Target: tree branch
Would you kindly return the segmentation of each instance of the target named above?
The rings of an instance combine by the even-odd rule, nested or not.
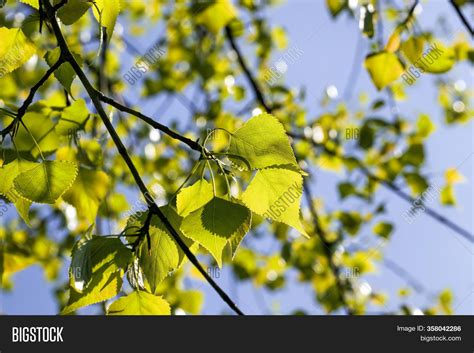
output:
[[[226,26],[225,29],[226,36],[232,48],[236,54],[240,65],[244,73],[250,84],[255,95],[256,99],[264,108],[267,112],[271,113],[272,108],[266,101],[261,89],[258,85],[246,63],[240,50],[237,45],[233,36],[231,28],[228,26]]]
[[[96,92],[100,100],[118,109],[119,110],[127,113],[133,115],[142,120],[151,126],[163,132],[171,137],[184,143],[194,150],[202,153],[203,147],[199,143],[188,138],[175,132],[164,125],[157,122],[151,118],[145,115],[118,102],[111,98],[104,95],[100,92]]]
[[[460,19],[463,23],[466,28],[471,35],[472,36],[474,36],[474,30],[469,23],[467,19],[464,15],[461,9],[455,0],[451,0],[448,2],[450,2]]]
[[[313,200],[310,189],[305,180],[303,180],[303,189],[308,206],[309,209],[314,221],[315,232],[320,239],[323,245],[323,249],[325,253],[330,268],[335,278],[336,287],[338,292],[340,301],[346,307],[348,315],[354,315],[354,313],[347,301],[344,294],[345,292],[345,288],[348,283],[347,281],[342,281],[340,277],[340,270],[338,266],[334,263],[333,256],[333,252],[331,249],[331,245],[326,239],[325,231],[321,226],[319,221],[319,217],[313,203]]]
[[[33,101],[35,95],[38,90],[64,61],[64,60],[61,56],[56,63],[52,65],[36,84],[31,88],[29,93],[27,97],[23,103],[18,110],[15,118],[7,127],[0,131],[0,135],[4,138],[8,134],[13,131],[27,111],[28,107],[30,106]]]
[[[314,222],[315,232],[320,238],[323,244],[323,247],[331,270],[336,280],[336,284],[341,302],[346,308],[349,315],[353,315],[353,312],[346,300],[344,294],[344,285],[340,278],[339,267],[334,262],[332,258],[332,252],[330,248],[330,244],[325,240],[324,231],[320,226],[319,219],[316,211],[312,203],[311,195],[307,183],[303,181],[303,187]],[[236,52],[238,60],[243,71],[253,90],[256,99],[264,108],[267,113],[272,113],[272,108],[266,101],[263,93],[246,64],[242,54],[235,41],[230,27],[226,26],[225,30],[227,38],[233,50]]]
[[[47,16],[50,22],[58,44],[66,61],[69,62],[89,95],[99,115],[116,145],[118,151],[127,165],[137,185],[144,196],[148,205],[150,212],[157,215],[193,265],[194,265],[230,308],[238,314],[243,315],[242,311],[236,306],[228,296],[207,273],[203,268],[197,259],[184,242],[154,201],[147,197],[149,191],[141,178],[126,149],[112,124],[108,118],[102,106],[99,93],[91,84],[70,51],[57,22],[54,9],[48,0],[44,0],[44,5]]]
[[[376,176],[356,158],[353,160],[355,160],[361,172],[369,178],[379,183],[396,194],[398,196],[411,204],[417,200],[403,191],[396,185],[389,181]],[[469,232],[435,211],[429,207],[425,205],[425,211],[431,217],[460,235],[472,243],[474,243],[474,236]],[[316,147],[321,148],[327,153],[336,157],[343,158],[333,151],[327,148],[325,145],[317,143],[312,140],[307,138],[303,135],[291,133],[287,134],[293,138],[307,141]]]

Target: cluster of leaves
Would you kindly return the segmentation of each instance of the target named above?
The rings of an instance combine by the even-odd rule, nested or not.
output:
[[[183,287],[184,278],[203,278],[187,264],[185,252],[172,233],[170,225],[188,249],[221,267],[227,263],[236,278],[276,292],[287,285],[289,270],[296,270],[298,281],[312,286],[315,299],[327,313],[342,309],[358,314],[365,312],[370,305],[385,305],[385,294],[367,291],[361,277],[376,270],[376,262],[383,259],[379,246],[351,249],[350,242],[370,232],[377,241],[388,242],[396,226],[387,217],[383,203],[375,202],[379,181],[403,183],[416,198],[431,185],[424,171],[426,141],[436,128],[430,117],[422,113],[414,123],[401,116],[383,117],[389,101],[378,97],[352,113],[342,104],[311,119],[303,104],[304,92],[291,89],[281,82],[248,88],[237,78],[250,75],[235,52],[228,51],[237,39],[246,41],[257,54],[255,78],[263,82],[275,50],[285,50],[288,41],[282,27],[271,27],[263,14],[272,1],[240,1],[238,7],[228,0],[190,3],[182,1],[121,2],[114,0],[51,2],[59,7],[56,14],[74,59],[104,94],[126,103],[127,85],[119,74],[125,50],[134,51],[116,20],[123,19],[132,35],[141,35],[151,23],[164,22],[164,33],[156,42],[166,53],[153,63],[143,79],[140,99],[155,102],[156,97],[166,96],[165,106],[179,101],[188,109],[192,127],[189,136],[201,147],[196,161],[177,139],[161,138],[160,133],[122,111],[103,106],[120,138],[129,144],[128,154],[155,199],[133,204],[128,199],[135,181],[104,127],[101,115],[92,110],[91,97],[70,62],[65,60],[56,38],[37,1],[8,2],[0,18],[0,120],[2,124],[0,195],[15,207],[24,224],[17,219],[1,230],[0,268],[3,289],[11,287],[10,275],[39,262],[50,280],[58,280],[58,302],[62,313],[72,313],[83,307],[120,296],[104,310],[109,314],[167,314],[179,312],[200,313],[203,300],[201,292]],[[374,42],[364,64],[377,90],[387,89],[396,102],[407,98],[400,77],[410,65],[417,65],[427,46],[435,44],[444,53],[434,64],[421,67],[424,72],[439,75],[472,60],[472,50],[463,38],[449,45],[440,43],[431,32],[416,32],[414,8],[382,14],[376,1],[368,1],[351,8],[348,1],[327,1],[328,9],[335,18],[345,12],[359,19],[359,30],[371,40],[379,35],[376,23],[387,17],[393,26],[389,40]],[[308,209],[301,210],[304,180],[318,167],[339,177],[344,170],[346,177],[336,185],[341,200],[340,209],[328,211],[322,201],[307,193]],[[439,100],[449,124],[466,123],[473,117],[469,110],[469,91],[454,89],[450,81],[439,81]],[[455,205],[454,185],[464,179],[455,169],[447,169],[440,201],[446,205]],[[427,313],[449,312],[452,299],[446,291],[440,295],[440,305],[425,309]],[[68,284],[60,283],[58,272],[65,256],[71,256]],[[277,250],[263,252],[251,243],[268,237]],[[149,206],[154,200],[165,206],[159,208],[170,224],[165,224]],[[343,138],[348,128],[358,129],[360,136],[355,144]],[[347,209],[347,199],[368,205],[368,212],[358,206]],[[344,271],[357,268],[357,279],[342,275]],[[171,127],[177,131],[184,117],[178,116]],[[267,97],[272,107],[261,101],[253,101],[257,95]],[[35,87],[49,68],[54,74]],[[410,307],[400,306],[400,312],[411,313]],[[199,92],[192,100],[186,98],[192,91]],[[104,235],[106,225],[112,234]]]

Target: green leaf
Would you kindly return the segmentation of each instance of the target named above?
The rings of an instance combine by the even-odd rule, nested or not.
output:
[[[415,166],[420,166],[424,161],[425,156],[424,152],[424,148],[422,144],[411,144],[401,157],[401,162],[405,164],[409,164]]]
[[[296,229],[305,236],[307,235],[300,221],[300,205],[302,194],[302,184],[303,182],[301,174],[292,170],[280,168],[265,168],[267,169],[258,170],[242,196],[243,203],[253,212],[264,217],[287,224]]]
[[[153,216],[149,227],[151,247],[150,248],[146,237],[142,241],[137,250],[137,256],[145,278],[150,287],[150,289],[154,294],[160,282],[173,271],[179,268],[184,259],[184,253],[175,241],[166,227],[157,216]],[[173,227],[178,233],[189,248],[193,246],[193,242],[186,238],[179,230],[181,225],[182,219],[170,206],[165,206],[160,208],[163,213]],[[142,227],[148,214],[144,213],[135,221],[132,217],[127,226],[132,229],[138,229]]]
[[[388,239],[391,234],[393,230],[393,226],[391,223],[381,222],[379,223],[377,223],[373,228],[373,232],[381,237],[385,239]]]
[[[119,239],[115,238],[92,237],[91,239],[83,238],[76,244],[73,250],[70,273],[71,278],[70,295],[67,306],[62,310],[62,314],[70,313],[82,307],[97,303],[111,298],[115,296],[119,293],[122,286],[122,279],[125,269],[132,259],[132,254]]]
[[[13,184],[15,178],[22,172],[33,169],[38,164],[36,163],[25,160],[17,159],[0,168],[0,195],[4,196],[13,203],[22,219],[29,225],[29,209],[32,202],[24,198],[18,193]]]
[[[208,6],[196,16],[196,22],[205,26],[212,32],[216,34],[221,30],[232,20],[237,17],[237,9],[235,8],[230,0],[221,0],[213,3],[212,5]]]
[[[106,27],[108,42],[111,39],[118,16],[120,12],[120,0],[96,0],[95,2],[96,6],[93,6],[93,12],[96,19],[103,27]]]
[[[452,206],[456,205],[456,199],[454,193],[454,189],[452,185],[445,185],[441,190],[440,197],[440,201],[442,205],[445,205]]]
[[[34,168],[30,170],[20,173],[14,180],[14,186],[21,196],[31,201],[39,203],[54,203],[65,192],[71,187],[77,175],[77,167],[75,163],[63,161],[44,161]]]
[[[435,40],[436,41],[431,42],[427,49],[425,50],[423,58],[420,62],[421,66],[428,72],[434,74],[440,74],[444,73],[448,71],[453,67],[456,62],[456,55],[454,50],[452,47],[448,48],[439,41]]]
[[[31,6],[36,9],[40,8],[39,7],[39,0],[19,0],[22,2]]]
[[[404,173],[403,175],[407,183],[411,190],[413,195],[417,196],[424,192],[429,186],[429,185],[425,178],[420,175],[417,173]]]
[[[177,196],[176,202],[178,214],[184,217],[188,215],[192,212],[203,206],[210,201],[213,197],[213,190],[211,182],[210,184],[206,179],[201,179],[194,184],[188,187],[182,189]]]
[[[105,265],[112,265],[111,263],[118,268],[125,268],[131,260],[131,251],[117,238],[95,236],[89,237],[85,234],[74,246],[72,252],[70,268],[70,286],[79,292],[83,291],[89,284],[92,279],[95,272]]]
[[[360,147],[364,149],[368,149],[373,146],[375,139],[375,130],[370,124],[366,123],[362,126],[362,127],[360,131],[360,137],[358,143]]]
[[[150,225],[150,249],[147,239],[143,240],[137,252],[137,255],[144,274],[152,292],[155,293],[156,289],[161,281],[172,271],[173,271],[178,267],[179,259],[178,246],[162,225]]]
[[[345,230],[346,231],[351,235],[356,235],[359,231],[362,224],[362,219],[361,215],[357,212],[356,211],[352,211],[350,212],[340,212],[338,216]]]
[[[200,313],[202,305],[204,300],[203,293],[198,290],[189,290],[180,292],[178,306],[186,312],[194,315],[198,315]]]
[[[71,85],[76,75],[76,74],[70,63],[67,62],[60,65],[58,69],[55,70],[54,75],[56,78],[67,91],[71,96]],[[51,67],[57,62],[60,56],[61,51],[59,47],[47,52],[44,57],[48,65]]]
[[[284,127],[276,118],[269,114],[264,113],[254,117],[247,121],[242,127],[232,134],[228,153],[240,156],[246,160],[252,169],[259,169],[271,166],[284,165],[292,165],[299,171],[299,166],[296,160]],[[244,169],[248,166],[240,160],[230,157],[232,161]]]
[[[40,113],[32,112],[28,112],[23,116],[22,120],[27,129],[21,124],[15,137],[15,145],[17,150],[21,152],[28,152],[35,158],[39,156],[41,150],[41,153],[46,153],[55,151],[59,145],[59,138],[55,129],[55,123],[47,116]]]
[[[465,177],[455,168],[449,168],[445,170],[444,176],[445,180],[448,185],[452,185],[457,183],[461,183],[465,181]]]
[[[120,298],[111,304],[107,311],[107,315],[170,315],[171,311],[169,303],[160,296],[158,296],[142,291],[133,291],[132,293]]]
[[[10,29],[5,27],[0,27],[0,38],[2,38],[0,46],[0,78],[9,73],[15,70],[24,64],[35,54],[37,49],[35,45],[26,37],[21,29],[17,28]]]
[[[89,0],[68,0],[67,3],[58,10],[57,14],[63,24],[67,25],[71,25],[80,19],[87,11],[92,5]]]
[[[400,46],[401,51],[406,58],[412,63],[415,63],[423,54],[424,43],[425,41],[423,37],[414,37],[412,36],[402,43]]]
[[[386,52],[395,52],[399,49],[401,41],[401,35],[403,31],[404,26],[397,26],[389,38],[385,47]]]
[[[215,196],[212,200],[202,207],[185,217],[182,223],[181,229],[186,236],[196,241],[210,252],[220,267],[222,266],[222,253],[225,246],[232,237],[237,235],[241,237],[247,233],[250,228],[251,222],[251,212],[244,206]]]
[[[424,138],[428,137],[432,132],[436,130],[436,127],[428,115],[424,114],[420,114],[418,118],[416,123],[417,129],[417,134]]]
[[[56,127],[56,132],[61,135],[70,135],[78,131],[83,129],[86,121],[89,116],[89,112],[86,104],[83,99],[76,99],[70,106],[66,107],[63,111]]]
[[[348,182],[343,182],[345,183],[339,183],[338,186],[339,195],[340,199],[344,199],[349,196],[352,195],[357,194],[357,191],[353,184]]]
[[[436,40],[428,42],[424,37],[411,37],[401,45],[401,50],[405,57],[422,73],[426,72],[436,74],[444,73],[450,70],[456,62],[456,54],[454,48],[444,46],[440,41]],[[425,43],[429,44],[425,49]]]
[[[0,243],[0,248],[4,247],[3,248],[3,276],[7,276],[16,272],[23,270],[31,265],[35,263],[35,258],[31,256],[22,253],[9,251],[4,244]],[[0,277],[0,282],[2,280]]]
[[[326,3],[329,10],[332,16],[333,17],[337,17],[344,9],[348,7],[348,1],[346,0],[326,0]]]
[[[79,168],[79,173],[72,187],[63,195],[63,199],[75,207],[79,218],[83,219],[87,219],[90,223],[94,222],[98,212],[99,206],[105,197],[108,191],[110,182],[107,174],[102,171],[96,171],[83,168]]]
[[[372,54],[366,57],[364,65],[368,71],[372,81],[378,90],[380,90],[384,88],[399,78],[404,72],[404,68],[402,64],[398,58],[394,53],[383,51],[376,53]]]

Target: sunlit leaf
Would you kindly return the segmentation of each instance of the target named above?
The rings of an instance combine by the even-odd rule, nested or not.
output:
[[[44,161],[34,168],[21,173],[14,179],[14,186],[21,196],[31,201],[39,203],[53,203],[67,191],[72,185],[77,175],[78,170],[75,163],[63,161]]]
[[[379,222],[381,223],[377,223],[373,228],[373,232],[381,237],[385,239],[389,238],[393,230],[393,226],[391,223],[383,222]]]
[[[461,183],[465,181],[465,179],[464,177],[457,169],[453,168],[448,168],[445,172],[444,176],[447,184],[452,185],[452,184]]]
[[[326,3],[328,8],[330,12],[333,17],[337,17],[341,12],[342,11],[347,8],[348,4],[348,1],[346,0],[326,0]]]
[[[83,129],[86,121],[89,115],[89,112],[86,104],[83,99],[76,99],[70,106],[66,107],[63,111],[56,127],[56,131],[58,134],[71,136],[72,135],[77,134],[78,131]]]
[[[108,42],[112,36],[115,26],[117,19],[121,9],[119,0],[96,0],[95,3],[96,6],[93,6],[93,12],[96,19],[100,22],[103,27],[106,27]]]
[[[159,218],[155,214],[151,221],[149,230],[150,236],[150,244],[145,236],[137,250],[137,255],[139,262],[151,291],[154,293],[161,281],[173,271],[179,268],[184,259],[184,253],[174,239],[167,227],[163,224]],[[161,208],[163,213],[188,247],[190,249],[194,243],[182,234],[180,230],[182,219],[169,205]],[[142,227],[148,214],[146,212],[136,219],[131,218],[127,226],[132,234]]]
[[[87,11],[92,5],[90,1],[86,0],[68,0],[67,3],[58,10],[57,14],[62,23],[66,25],[70,25],[74,23],[80,19]]]
[[[133,292],[118,299],[110,305],[107,311],[107,315],[170,315],[171,311],[169,303],[160,296],[158,296],[142,291],[133,291]]]
[[[93,273],[99,269],[104,265],[114,262],[117,267],[124,268],[130,261],[131,253],[118,238],[110,238],[98,236],[94,236],[90,237],[86,235],[76,243],[72,251],[70,270],[70,286],[79,292],[83,291],[89,284],[93,277]]]
[[[420,114],[418,118],[416,123],[417,129],[418,134],[424,138],[428,137],[431,133],[435,131],[436,127],[428,115],[424,114]]]
[[[72,261],[70,271],[71,280],[70,295],[66,307],[62,310],[62,314],[70,313],[82,307],[97,303],[111,298],[115,296],[119,293],[122,286],[122,278],[124,270],[131,260],[133,254],[117,239],[110,239],[98,237],[93,237],[90,239],[82,239],[76,245],[72,255]]]
[[[398,58],[396,54],[389,52],[383,51],[381,52],[375,53],[368,56],[365,60],[365,66],[368,71],[372,81],[378,90],[380,90],[384,88],[399,78],[403,74],[404,70],[403,66]]]
[[[387,52],[394,52],[398,50],[400,46],[401,42],[401,38],[400,37],[402,29],[401,27],[396,27],[396,28],[392,33],[387,42],[385,49]]]
[[[255,213],[269,219],[287,224],[298,230],[302,235],[307,235],[301,224],[300,217],[300,205],[302,194],[302,178],[301,174],[292,170],[280,168],[265,168],[257,171],[254,177],[245,191],[242,196],[242,200],[247,207]]]
[[[424,161],[425,158],[424,147],[422,144],[414,144],[409,146],[407,150],[404,153],[401,158],[402,163],[416,166],[420,166]]]
[[[229,153],[243,157],[248,163],[252,169],[257,169],[279,165],[290,165],[300,169],[297,163],[284,128],[282,124],[274,117],[268,114],[261,114],[250,119],[238,130],[232,134],[231,140],[229,148]],[[232,158],[233,162],[243,168],[247,168],[247,164],[238,159]]]
[[[75,181],[71,188],[63,195],[63,199],[75,207],[79,218],[83,219],[87,219],[90,223],[94,223],[98,210],[100,204],[105,197],[108,191],[110,182],[107,174],[102,171],[91,170],[83,168],[79,168],[79,172]]]
[[[31,6],[36,9],[40,8],[39,7],[39,0],[19,0],[22,2]]]
[[[38,164],[26,160],[16,159],[0,168],[0,195],[2,195],[12,202],[13,202],[19,214],[26,223],[29,224],[29,209],[32,202],[22,197],[15,188],[13,182],[16,177],[21,173],[28,170],[32,169]]]
[[[196,18],[196,22],[205,26],[213,33],[217,33],[223,28],[232,20],[238,16],[237,10],[230,0],[221,0],[215,2],[208,6],[204,6],[204,10],[197,14]]]
[[[177,196],[177,208],[178,214],[185,218],[188,215],[192,212],[203,206],[210,201],[213,197],[213,189],[211,183],[204,179],[200,179],[194,184],[188,187],[182,189]]]
[[[456,199],[454,193],[454,189],[452,185],[445,185],[441,190],[440,196],[440,200],[441,204],[449,206],[453,206],[456,205]]]
[[[2,38],[0,45],[0,78],[9,73],[15,70],[27,62],[36,51],[36,46],[26,37],[21,29],[15,28],[10,29],[5,27],[0,27],[0,38]]]
[[[215,197],[205,205],[184,218],[181,228],[184,234],[197,242],[209,251],[213,256],[221,268],[222,265],[222,252],[229,239],[237,234],[244,235],[249,231],[251,219],[251,213],[245,206],[217,197]]]
[[[67,62],[60,65],[58,69],[55,70],[54,75],[57,79],[68,92],[71,93],[71,85],[75,77],[75,72],[70,63]],[[44,57],[49,66],[52,67],[58,60],[60,56],[61,51],[59,47],[47,52]]]
[[[423,193],[429,186],[429,184],[426,179],[417,173],[404,173],[404,177],[407,183],[411,190],[413,195],[417,196]]]
[[[17,150],[31,153],[33,157],[36,157],[43,153],[51,152],[57,149],[59,144],[59,139],[55,129],[55,124],[51,118],[40,113],[32,112],[27,112],[22,119],[22,120],[26,127],[26,128],[21,124],[15,137],[15,144]]]

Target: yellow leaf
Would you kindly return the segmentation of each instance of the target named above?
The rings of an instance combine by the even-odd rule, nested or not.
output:
[[[220,0],[209,6],[196,17],[196,22],[205,26],[212,32],[216,34],[223,28],[232,20],[237,17],[238,14],[236,9],[233,5],[230,0]]]
[[[464,182],[465,180],[464,176],[456,169],[454,168],[450,168],[445,171],[445,177],[446,183],[450,185]]]
[[[110,184],[108,175],[101,171],[96,171],[83,168],[80,168],[78,175],[72,187],[63,195],[63,199],[75,207],[80,219],[86,219],[92,224],[95,220],[99,206],[106,195]]]
[[[364,64],[375,86],[380,90],[384,88],[396,80],[403,74],[404,68],[397,56],[393,53],[383,51],[381,52],[375,53],[368,56],[367,57]]]
[[[389,39],[385,47],[385,50],[389,52],[394,52],[398,50],[400,46],[400,33],[401,31],[399,27],[397,27],[392,34]]]
[[[36,52],[36,47],[24,34],[21,29],[17,28],[10,29],[5,27],[0,27],[0,36],[1,40],[0,49],[0,78],[9,73],[15,70],[27,62]]]
[[[107,40],[109,41],[112,36],[117,18],[120,12],[120,0],[95,0],[95,6],[93,6],[93,12],[96,19],[101,25],[107,29]]]

